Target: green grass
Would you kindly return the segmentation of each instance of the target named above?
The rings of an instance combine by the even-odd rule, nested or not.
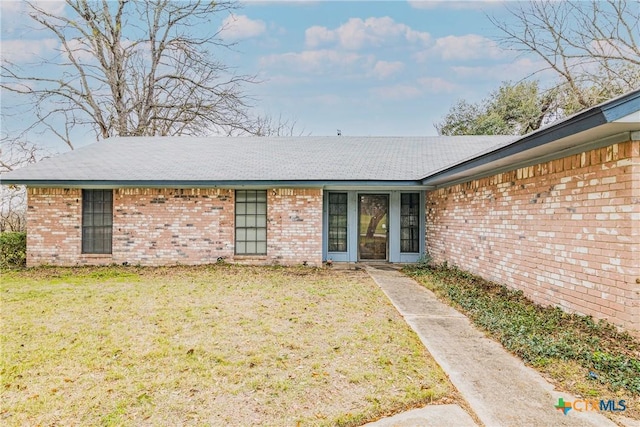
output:
[[[616,327],[604,321],[594,321],[591,317],[567,313],[558,308],[538,306],[525,297],[521,291],[510,290],[505,287],[454,268],[439,266],[428,268],[406,267],[405,272],[447,301],[463,311],[475,323],[509,350],[571,392],[587,397],[615,397],[626,398],[629,409],[624,415],[640,418],[640,342],[628,334],[618,331]]]
[[[298,268],[265,268],[220,265],[201,267],[147,268],[127,267],[79,268],[44,268],[2,272],[0,302],[2,309],[0,374],[0,418],[5,425],[285,425],[355,425],[430,402],[445,402],[457,396],[444,374],[372,280],[364,272]]]

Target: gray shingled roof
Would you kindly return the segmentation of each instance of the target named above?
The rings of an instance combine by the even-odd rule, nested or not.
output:
[[[130,137],[105,140],[6,174],[1,178],[5,183],[82,182],[106,182],[123,184],[141,182],[200,182],[205,183],[247,181],[416,181],[436,171],[511,141],[515,137],[501,136],[412,137],[307,137],[219,137],[205,138],[183,137]]]

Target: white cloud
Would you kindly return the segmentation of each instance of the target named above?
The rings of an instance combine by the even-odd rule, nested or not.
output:
[[[434,9],[440,6],[440,2],[427,0],[408,0],[407,2],[412,8],[419,9]]]
[[[0,1],[0,11],[4,17],[15,17],[31,10],[29,6],[26,2],[17,0]],[[35,7],[43,10],[53,15],[64,16],[64,10],[66,6],[66,2],[59,0],[38,0],[32,2]],[[10,14],[16,14],[13,16]]]
[[[27,13],[31,10],[27,2],[17,0],[3,1],[0,0],[0,24],[3,35],[12,34],[21,29],[24,30],[24,26],[25,22],[32,22]],[[65,16],[64,10],[66,5],[64,1],[40,1],[33,2],[35,6],[44,10],[48,13],[60,16]]]
[[[88,40],[71,39],[67,41],[67,45],[73,57],[78,61],[85,64],[96,63],[96,56],[91,45]],[[137,47],[138,50],[144,50],[149,51],[150,47],[151,46],[142,44]],[[127,47],[131,45],[130,40],[123,40],[123,46]],[[59,50],[68,54],[67,50],[61,43]]]
[[[245,15],[235,15],[231,14],[225,19],[219,29],[221,37],[226,40],[238,40],[251,38],[259,36],[266,32],[267,25],[261,20],[253,20]]]
[[[418,62],[425,62],[431,57],[438,57],[446,61],[453,61],[483,59],[496,59],[503,58],[507,53],[498,46],[496,42],[483,36],[474,34],[468,34],[461,36],[448,36],[436,39],[434,45],[428,49],[415,54],[414,59]]]
[[[360,18],[350,18],[347,22],[333,30],[320,26],[314,26],[307,29],[305,34],[306,46],[313,48],[332,43],[337,43],[340,47],[350,50],[357,50],[367,46],[379,46],[392,44],[402,40],[414,43],[426,44],[430,39],[429,33],[416,31],[404,24],[395,22],[391,17],[371,17],[364,20]]]
[[[380,80],[385,79],[400,72],[406,67],[402,61],[392,61],[376,60],[374,55],[365,55],[354,52],[340,50],[322,49],[320,50],[308,50],[300,52],[290,52],[282,54],[274,54],[262,57],[260,61],[260,66],[266,69],[277,69],[289,72],[300,72],[314,74],[340,74],[344,75],[348,73],[356,74],[362,77],[373,77]]]
[[[307,50],[307,51],[268,55],[260,59],[260,65],[263,67],[269,67],[294,68],[298,71],[320,74],[337,70],[349,70],[349,69],[366,67],[373,63],[373,58],[372,56],[334,50]]]
[[[404,68],[404,63],[399,61],[386,61],[380,60],[375,63],[372,73],[374,76],[380,79],[384,79],[389,77],[403,70]]]
[[[26,3],[19,1],[2,1],[4,2],[0,2],[0,12],[5,16],[8,14],[17,13],[23,10],[23,7],[26,6]]]
[[[325,44],[336,41],[337,40],[337,36],[336,32],[322,26],[312,26],[305,31],[305,35],[306,45],[313,48]]]
[[[501,4],[505,2],[505,0],[474,0],[454,1],[448,0],[444,1],[424,0],[407,0],[410,6],[415,9],[434,9],[438,8],[459,9],[485,9],[492,6]]]
[[[3,40],[2,43],[0,55],[3,61],[9,61],[15,63],[24,63],[37,60],[51,53],[54,49],[58,47],[59,42],[55,39],[48,38],[50,39],[30,40]]]
[[[442,58],[446,60],[469,59],[487,58],[496,59],[504,56],[504,51],[492,40],[483,36],[472,34],[461,36],[449,36],[437,39],[435,45],[435,50],[440,52]]]
[[[462,88],[458,85],[441,77],[423,77],[416,80],[412,84],[411,82],[385,86],[375,87],[370,90],[373,95],[380,98],[388,100],[407,100],[419,98],[427,94],[454,93]]]
[[[56,15],[60,15],[64,16],[64,10],[67,4],[63,1],[55,0],[38,0],[34,2],[37,7],[42,9],[47,12]]]

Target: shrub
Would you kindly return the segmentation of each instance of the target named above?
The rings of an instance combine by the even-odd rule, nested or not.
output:
[[[426,253],[421,254],[417,261],[415,265],[418,268],[426,268],[430,267],[432,260],[432,258],[428,252],[424,252]]]
[[[5,268],[20,268],[26,266],[26,233],[22,232],[5,232],[0,234],[0,267]]]

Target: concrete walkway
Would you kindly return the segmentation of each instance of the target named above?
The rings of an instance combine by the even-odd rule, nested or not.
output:
[[[477,416],[487,427],[508,426],[617,426],[612,421],[596,411],[580,412],[571,409],[566,416],[554,407],[561,396],[567,403],[578,399],[566,393],[557,392],[538,372],[525,366],[522,361],[509,353],[498,343],[486,337],[470,323],[467,317],[451,307],[439,301],[432,292],[397,271],[367,266],[367,271],[384,292],[419,337],[436,361],[448,375],[451,381],[467,401]],[[395,423],[387,424],[390,419],[377,421],[371,426],[421,426],[443,425],[426,414],[422,418],[411,416],[411,424]],[[451,419],[450,425],[458,425],[457,419]]]
[[[466,427],[477,427],[477,425],[468,413],[459,406],[451,404],[445,405],[433,405],[422,408],[409,411],[368,424],[362,427]]]

